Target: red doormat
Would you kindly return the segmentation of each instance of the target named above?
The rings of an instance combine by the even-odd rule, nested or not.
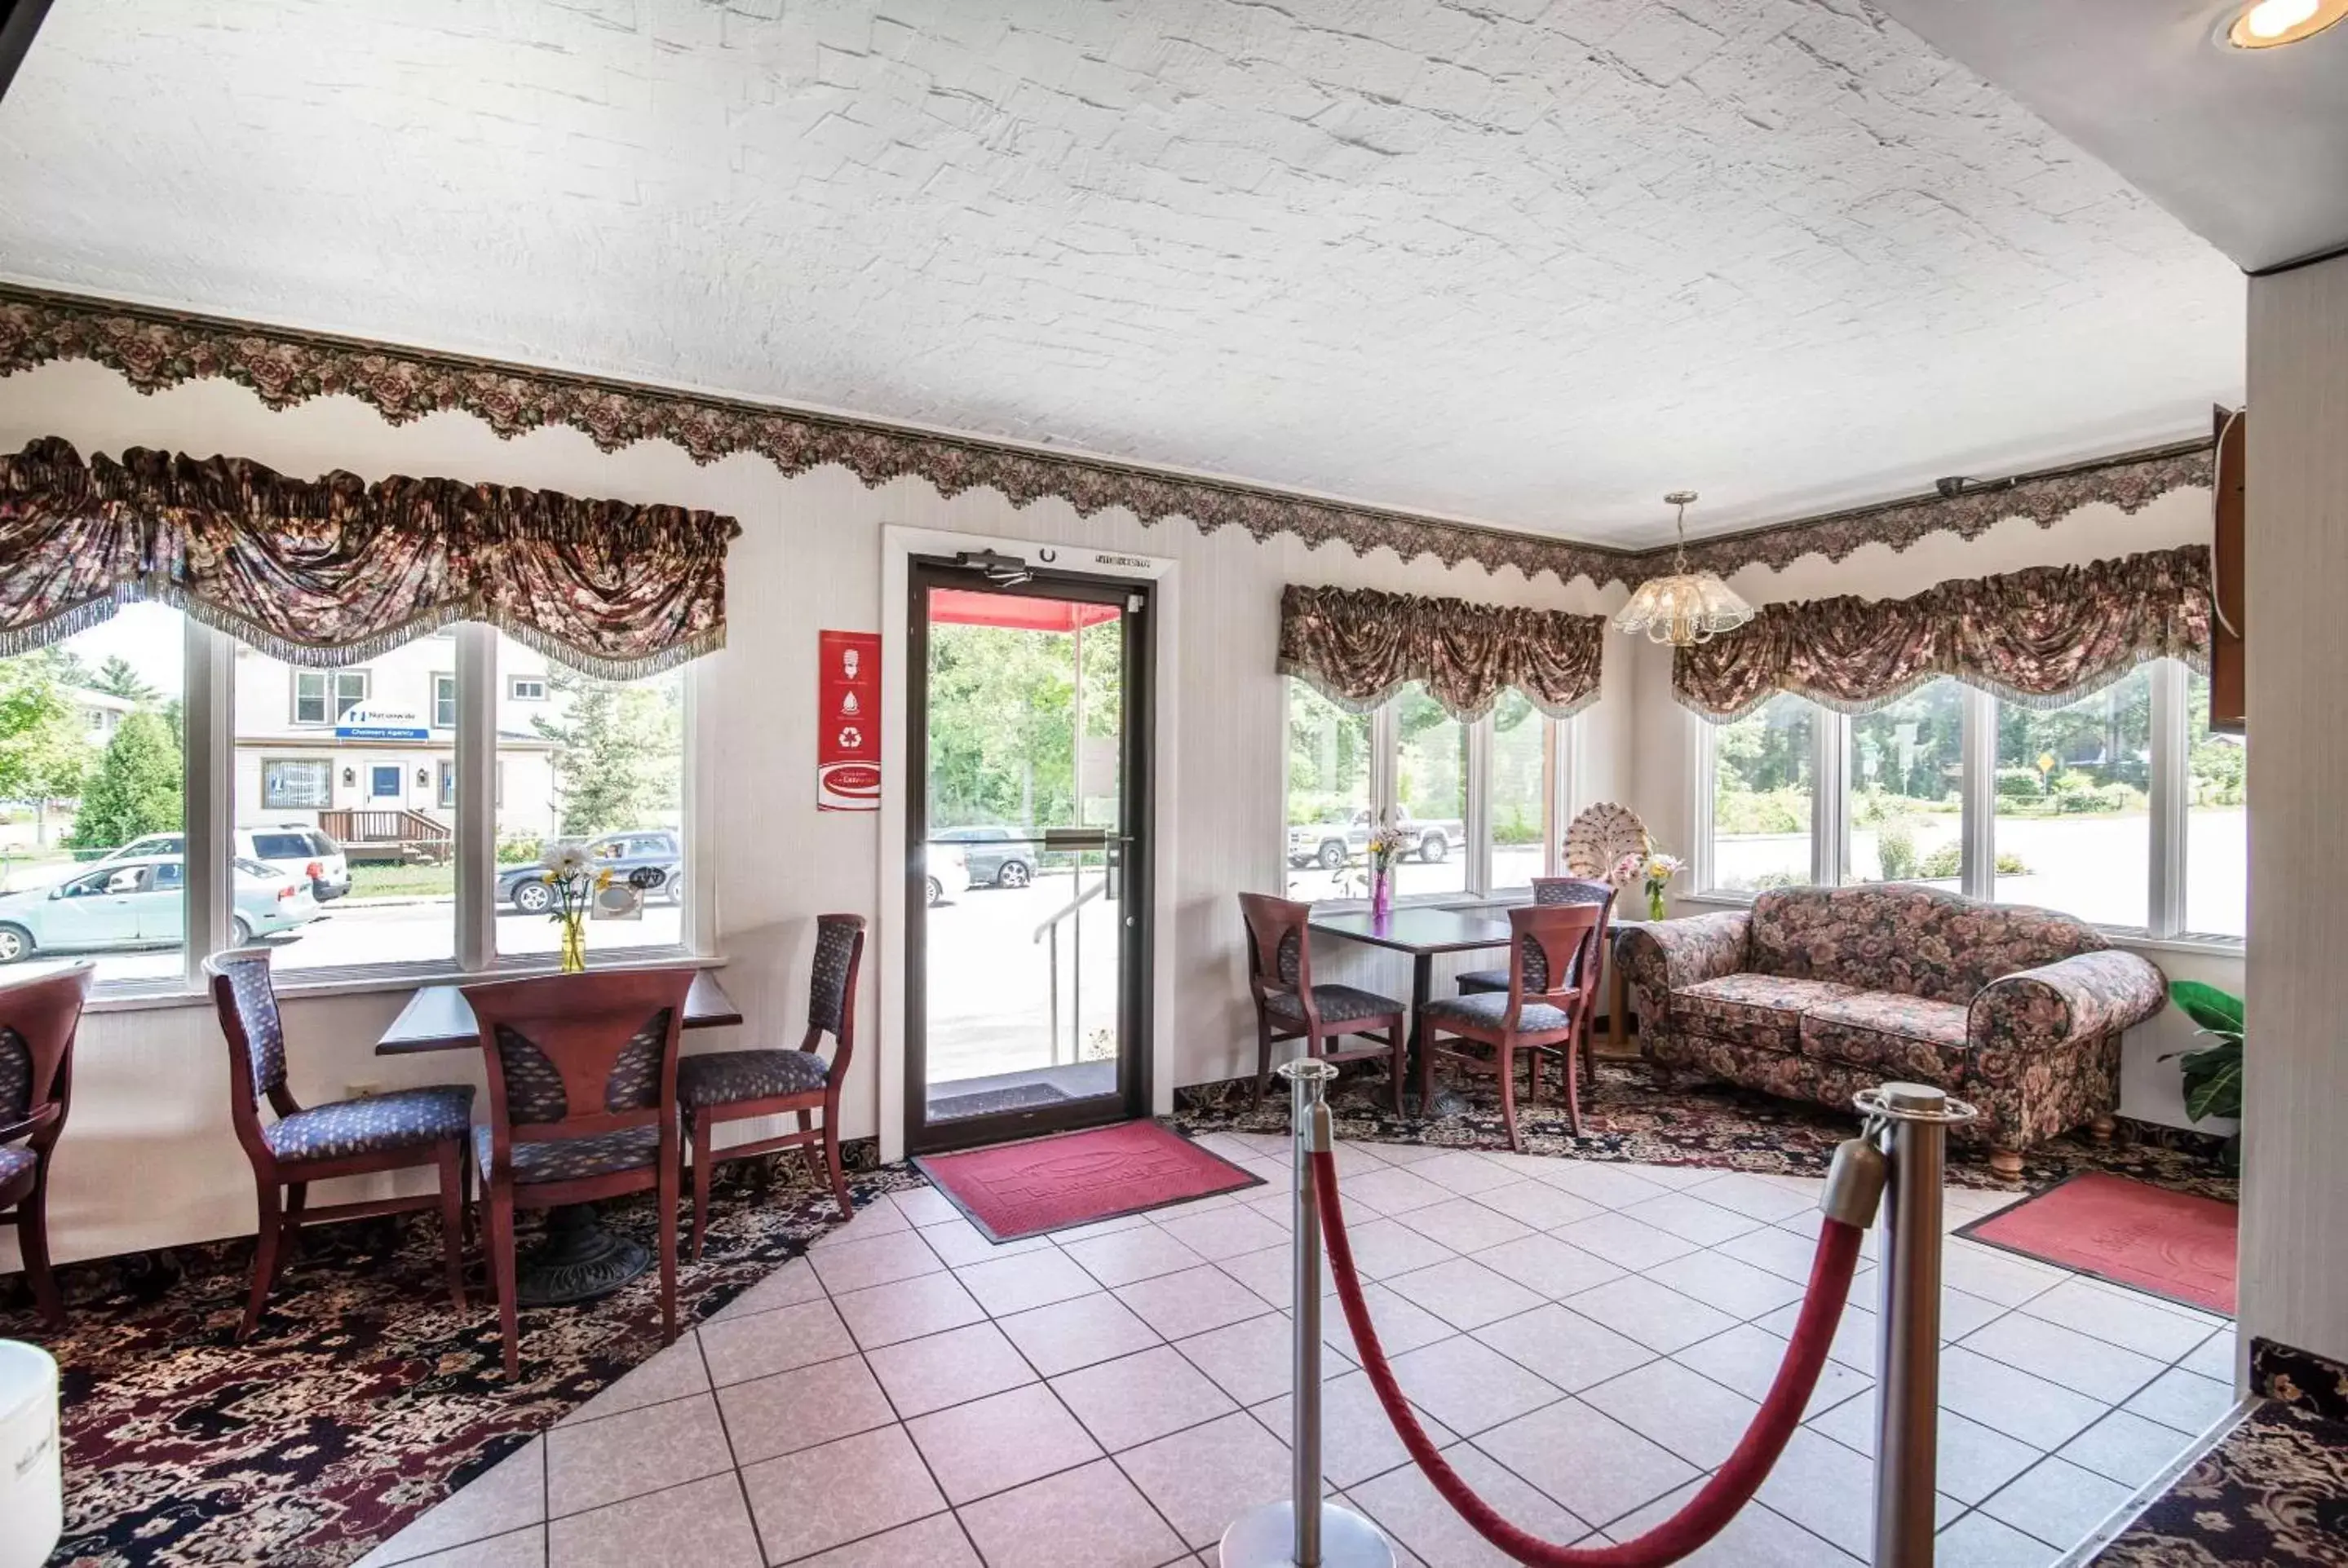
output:
[[[1960,1229],[1960,1235],[2199,1308],[2231,1317],[2237,1308],[2237,1205],[2102,1173],[2077,1173],[2046,1192]]]
[[[942,1155],[918,1157],[913,1163],[993,1241],[1004,1242],[1263,1184],[1262,1179],[1151,1121],[1138,1121],[1098,1129]]]

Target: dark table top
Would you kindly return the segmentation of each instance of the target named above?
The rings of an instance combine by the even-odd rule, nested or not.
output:
[[[478,1022],[458,985],[449,984],[420,987],[376,1044],[376,1054],[395,1055],[479,1047],[479,1036]],[[744,1019],[711,970],[696,972],[687,997],[682,1028],[690,1029],[740,1024]]]
[[[1503,948],[1511,940],[1512,927],[1506,912],[1404,906],[1381,920],[1367,911],[1316,913],[1309,919],[1310,929],[1330,936],[1418,956]]]

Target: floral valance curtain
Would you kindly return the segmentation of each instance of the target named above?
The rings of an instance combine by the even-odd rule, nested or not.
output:
[[[632,679],[681,663],[724,643],[724,559],[739,526],[716,514],[433,478],[393,477],[371,484],[343,471],[305,482],[246,460],[136,449],[85,461],[67,441],[50,436],[0,460],[0,653],[17,653],[60,640],[110,615],[121,601],[160,600],[287,662],[328,666],[358,661],[457,620],[486,621],[562,663],[603,679]]]
[[[2196,545],[2074,566],[2034,568],[1980,579],[1949,580],[1905,600],[1874,600],[1848,597],[1766,605],[1747,625],[1701,645],[1676,651],[1673,685],[1680,702],[1717,722],[1731,722],[1758,709],[1778,692],[1793,692],[1841,712],[1867,712],[1944,675],[2032,708],[2061,707],[2124,676],[2141,661],[2170,656],[2206,670],[2212,613],[2209,551]]]
[[[1605,631],[1605,618],[1359,589],[1290,585],[1283,593],[1279,649],[1279,671],[1305,680],[1338,704],[1356,712],[1377,706],[1411,681],[1423,682],[1439,705],[1462,721],[1473,721],[1490,710],[1503,690],[1513,687],[1551,717],[1566,717],[1598,696]]]

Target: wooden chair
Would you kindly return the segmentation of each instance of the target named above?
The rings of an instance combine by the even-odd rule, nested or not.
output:
[[[715,1162],[801,1148],[820,1183],[828,1180],[843,1220],[853,1214],[839,1151],[839,1113],[840,1092],[853,1053],[855,998],[866,929],[864,917],[850,913],[819,916],[805,1035],[798,1048],[699,1053],[683,1058],[678,1066],[678,1099],[693,1160],[693,1258],[701,1257],[705,1238],[709,1184]],[[716,1122],[795,1113],[798,1130],[719,1149],[713,1147]],[[828,1067],[818,1050],[826,1031],[833,1036],[837,1047]],[[820,1112],[821,1126],[810,1127],[810,1115]]]
[[[514,1210],[582,1204],[649,1189],[658,1192],[659,1267],[664,1344],[675,1340],[676,1214],[681,1179],[676,1125],[677,1050],[691,969],[598,971],[480,984],[462,989],[479,1027],[489,1088],[489,1120],[471,1133],[484,1187],[487,1239],[510,1379],[520,1373]]]
[[[1421,1104],[1432,1104],[1434,1062],[1438,1056],[1476,1072],[1497,1075],[1511,1151],[1522,1148],[1516,1115],[1515,1058],[1519,1050],[1532,1053],[1532,1091],[1539,1092],[1539,1052],[1561,1053],[1570,1123],[1576,1137],[1580,1136],[1576,1043],[1588,1028],[1588,997],[1598,972],[1595,946],[1605,912],[1603,905],[1562,905],[1509,909],[1513,938],[1508,992],[1478,992],[1429,1003],[1421,1012]],[[1440,1043],[1447,1035],[1489,1049],[1491,1058]]]
[[[67,1316],[48,1258],[46,1225],[46,1197],[50,1160],[68,1112],[73,1049],[94,966],[86,963],[0,988],[0,1214],[14,1211],[23,1264],[37,1310],[51,1329],[62,1330]]]
[[[1303,1039],[1309,1055],[1334,1062],[1387,1057],[1396,1112],[1403,1112],[1407,1042],[1407,1004],[1350,986],[1313,982],[1307,925],[1311,905],[1261,894],[1238,895],[1249,938],[1250,988],[1256,1003],[1260,1057],[1253,1102],[1261,1107],[1269,1081],[1274,1042]],[[1349,1050],[1331,1050],[1329,1041],[1349,1035],[1364,1035],[1378,1043]]]
[[[238,1338],[250,1337],[285,1261],[284,1233],[306,1225],[438,1207],[441,1215],[448,1287],[455,1308],[464,1310],[462,1242],[469,1172],[467,1152],[473,1090],[469,1085],[432,1085],[304,1108],[287,1087],[286,1040],[271,976],[269,948],[247,948],[215,954],[206,960],[216,1010],[232,1055],[232,1121],[254,1173],[259,1215],[253,1280]],[[309,1184],[337,1177],[387,1172],[428,1164],[438,1166],[437,1193],[348,1203],[312,1209],[306,1203]],[[259,1112],[265,1098],[277,1120],[264,1126]]]
[[[1532,883],[1535,906],[1596,905],[1601,909],[1592,957],[1599,968],[1592,972],[1585,988],[1594,997],[1599,994],[1609,948],[1612,907],[1618,895],[1614,885],[1602,879],[1569,876],[1535,878]],[[1504,993],[1510,988],[1510,970],[1506,968],[1460,972],[1455,979],[1459,994]],[[1581,1010],[1577,1050],[1585,1071],[1595,1074],[1595,1036],[1590,1021],[1596,1009],[1594,1003]],[[1568,985],[1583,986],[1578,971],[1565,977]]]

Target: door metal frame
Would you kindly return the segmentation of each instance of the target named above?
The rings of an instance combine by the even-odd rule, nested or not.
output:
[[[1128,873],[1140,877],[1128,904],[1139,955],[1128,951],[1118,1098],[1109,1103],[1132,1115],[1166,1114],[1171,1108],[1175,1078],[1171,948],[1176,924],[1167,868],[1178,864],[1176,836],[1179,687],[1169,672],[1177,668],[1179,587],[1177,562],[1164,558],[1025,538],[892,526],[883,528],[881,564],[883,700],[891,715],[883,723],[882,784],[878,841],[880,876],[878,1095],[867,1127],[876,1122],[883,1162],[899,1161],[911,1152],[910,1086],[920,1081],[909,1059],[909,1009],[920,1004],[909,939],[922,916],[911,835],[925,815],[916,807],[923,770],[912,762],[913,565],[918,557],[942,559],[988,548],[1021,558],[1049,581],[1086,580],[1148,598],[1140,630],[1145,652],[1134,661],[1133,678],[1147,696],[1125,725],[1125,778],[1140,791],[1139,804],[1128,804],[1129,821],[1148,847],[1147,861]],[[951,1125],[983,1128],[984,1139],[1025,1136],[1037,1130],[985,1118]],[[981,586],[974,571],[953,586]],[[850,1132],[858,1120],[851,1097]],[[947,1146],[925,1143],[920,1153]]]

